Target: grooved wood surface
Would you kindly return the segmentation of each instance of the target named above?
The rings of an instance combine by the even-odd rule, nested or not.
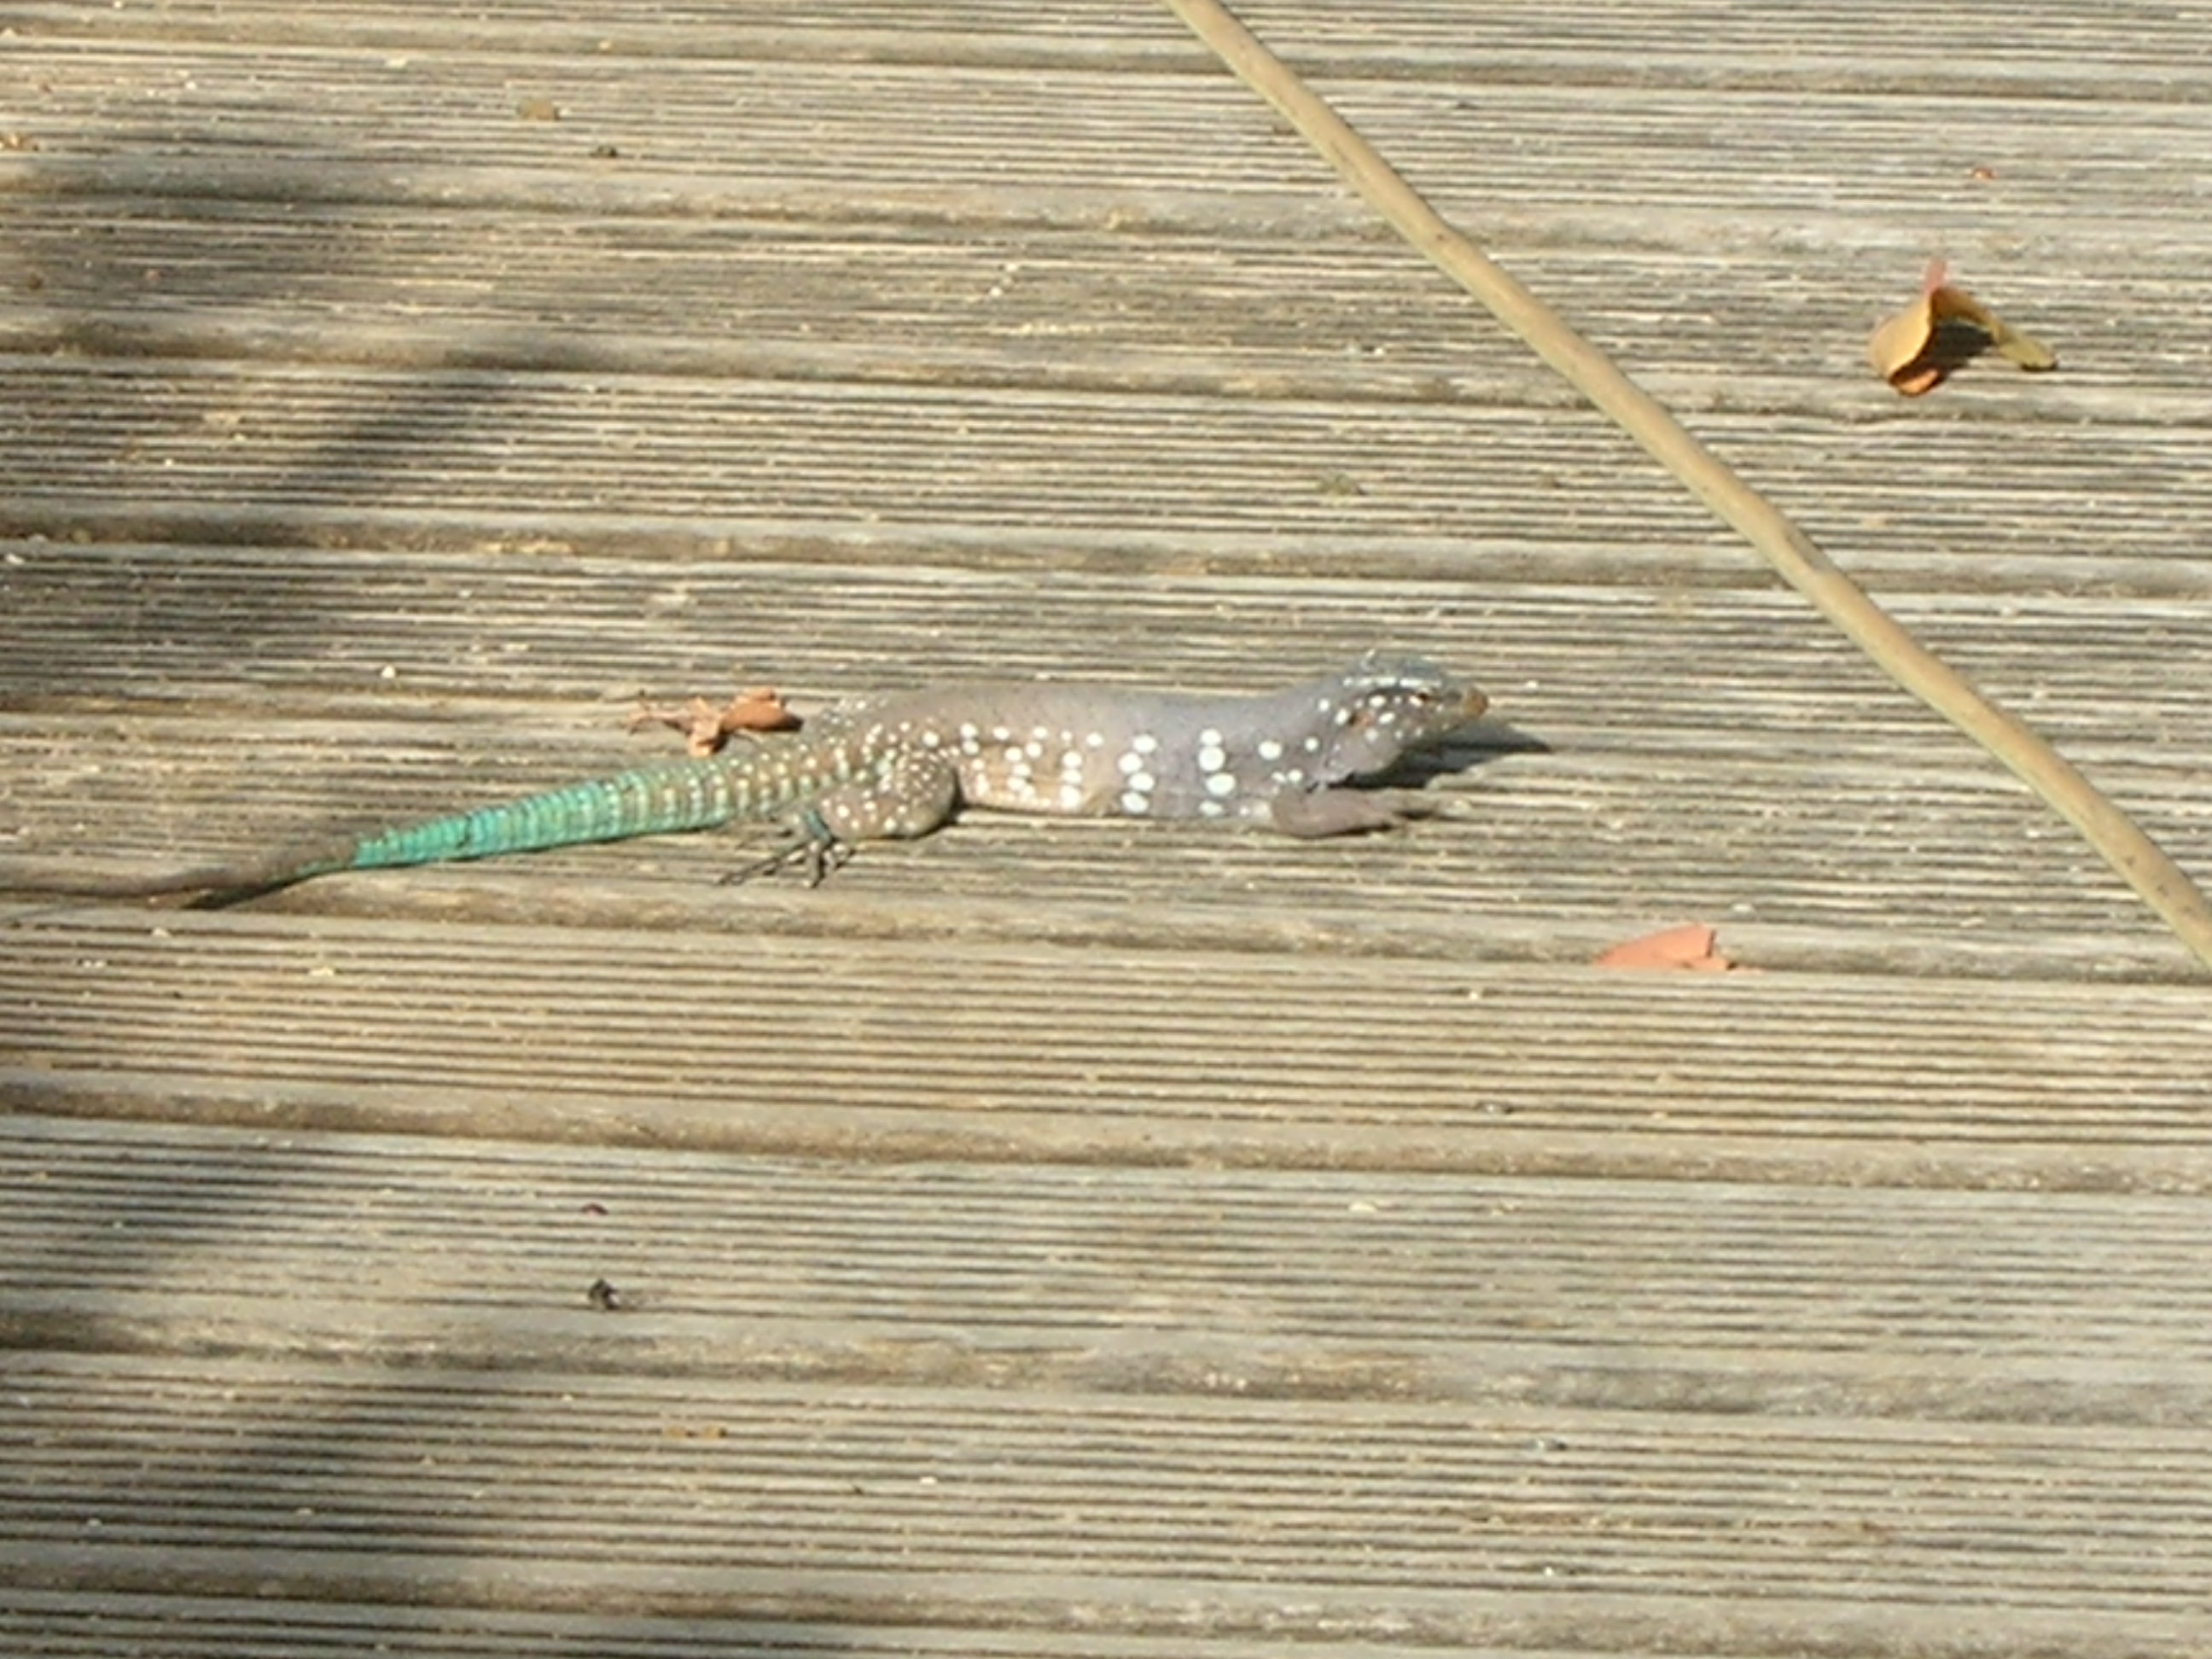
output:
[[[1372,221],[1158,6],[1084,3],[24,1],[0,24],[0,1646],[11,1655],[975,1655],[1015,1659],[2181,1656],[2202,1653],[2212,1566],[2212,1015],[2191,961],[2061,823],[1835,639],[1674,486]],[[2212,496],[2203,387],[2212,368],[2212,20],[2187,5],[1263,3],[1243,12],[1451,214],[1749,474],[1933,644],[2057,740],[2200,876],[2212,871]],[[762,837],[743,830],[318,882],[222,914],[40,896],[40,883],[138,874],[489,799],[670,752],[635,708],[771,682],[798,702],[986,676],[1249,690],[1382,644],[1435,655],[1490,691],[1494,716],[1411,771],[1440,810],[1401,835],[1316,845],[1188,827],[976,817],[920,844],[871,848],[824,888],[717,883]],[[1984,363],[1908,404],[1866,372],[1861,343],[1935,258],[2063,360],[2040,378]],[[1601,947],[1688,920],[1717,924],[1733,975],[1600,974]]]

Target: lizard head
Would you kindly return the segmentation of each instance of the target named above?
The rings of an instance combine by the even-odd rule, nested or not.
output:
[[[1322,778],[1334,780],[1367,776],[1387,771],[1407,754],[1436,744],[1480,715],[1488,705],[1484,694],[1423,658],[1371,653],[1319,686],[1316,709],[1322,746],[1310,770]]]

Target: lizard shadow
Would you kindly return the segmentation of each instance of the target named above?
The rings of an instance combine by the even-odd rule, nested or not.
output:
[[[1435,746],[1404,757],[1385,776],[1389,782],[1419,787],[1437,778],[1462,775],[1514,755],[1556,753],[1548,740],[1487,714],[1474,721]]]

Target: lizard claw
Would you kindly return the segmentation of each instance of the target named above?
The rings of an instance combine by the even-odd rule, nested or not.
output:
[[[849,844],[835,839],[816,840],[809,838],[802,844],[807,867],[807,885],[811,888],[818,887],[830,874],[841,868],[852,858],[854,849]]]
[[[817,888],[825,878],[848,861],[854,850],[850,844],[837,838],[818,815],[811,811],[804,813],[790,837],[783,844],[763,858],[721,877],[718,884],[737,884],[760,876],[776,873],[795,862],[803,861],[806,871],[806,885]]]

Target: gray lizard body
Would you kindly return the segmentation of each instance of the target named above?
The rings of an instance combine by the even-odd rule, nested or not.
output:
[[[927,835],[964,805],[1028,813],[1243,821],[1304,836],[1383,828],[1401,819],[1388,800],[1341,785],[1386,771],[1408,752],[1434,744],[1483,712],[1483,696],[1424,659],[1371,653],[1329,678],[1271,695],[1238,697],[1139,693],[1088,684],[993,682],[852,701],[811,719],[799,733],[759,737],[719,756],[666,763],[451,817],[147,881],[98,888],[110,896],[198,892],[201,904],[228,902],[324,873],[462,860],[744,822],[783,822],[791,840],[766,866],[803,858],[817,880],[858,842]]]

